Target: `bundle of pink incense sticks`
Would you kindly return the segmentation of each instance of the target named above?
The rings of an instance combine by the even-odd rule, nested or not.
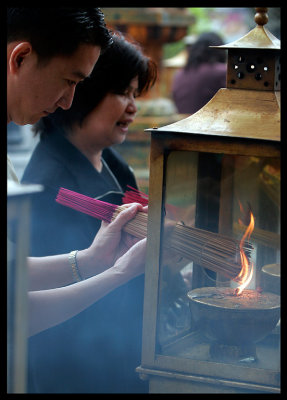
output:
[[[56,202],[69,207],[98,219],[108,222],[111,222],[113,216],[119,205],[116,205],[99,200],[90,197],[64,188],[60,188],[58,194],[56,198]]]
[[[180,223],[174,223],[174,228],[165,241],[165,244],[169,249],[183,257],[213,271],[220,273],[230,279],[235,280],[241,269],[239,250],[239,241],[227,236],[184,225]],[[111,222],[115,217],[124,207],[98,200],[64,188],[60,188],[56,200],[59,203],[104,221]],[[124,226],[123,230],[139,238],[143,238],[147,236],[147,213],[142,212],[138,212],[136,216]],[[123,202],[138,202],[146,205],[148,201],[148,196],[141,192],[137,195],[136,189],[132,189],[127,193]],[[252,247],[250,244],[246,243],[244,248],[248,258]]]

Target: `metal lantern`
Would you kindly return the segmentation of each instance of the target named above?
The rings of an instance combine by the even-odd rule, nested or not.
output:
[[[265,8],[258,8],[255,17],[256,27],[238,41],[220,47],[228,49],[227,87],[219,90],[201,110],[185,119],[167,126],[147,130],[151,133],[148,233],[143,329],[142,360],[137,370],[141,377],[149,380],[150,392],[195,393],[280,393],[280,107],[280,42],[264,26],[268,20]],[[240,264],[239,275],[233,271],[225,252],[225,244],[229,240],[239,243],[239,256],[234,262]],[[188,233],[171,241],[165,227],[171,221],[175,221],[178,227],[185,227]],[[190,247],[198,244],[194,256],[188,257]],[[248,254],[241,247],[243,242],[249,246]],[[245,267],[249,271],[245,277],[241,274]],[[272,285],[265,284],[271,279]]]

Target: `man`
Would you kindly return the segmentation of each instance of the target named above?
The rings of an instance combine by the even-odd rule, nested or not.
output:
[[[7,123],[12,121],[19,125],[32,124],[60,107],[66,110],[71,106],[76,85],[89,76],[100,54],[111,42],[111,36],[105,25],[103,15],[98,8],[59,8],[9,8],[7,13],[8,29],[7,54]],[[146,238],[134,244],[134,240],[122,231],[122,227],[142,208],[139,204],[126,208],[111,224],[103,223],[97,235],[89,247],[79,251],[72,249],[70,253],[44,257],[27,257],[28,275],[28,304],[29,314],[28,335],[31,336],[70,319],[104,297],[109,293],[143,273],[144,269]],[[18,180],[8,158],[8,179]],[[8,240],[8,246],[12,246]]]
[[[45,8],[23,7],[23,8],[7,8],[7,123],[12,121],[19,125],[32,124],[38,121],[41,117],[53,112],[59,107],[67,109],[71,106],[76,85],[90,74],[102,50],[109,46],[112,40],[109,32],[105,25],[103,14],[99,8],[81,8],[69,7]],[[7,157],[7,178],[16,181],[18,179],[11,161]]]
[[[7,122],[11,121],[20,125],[35,123],[42,117],[54,111],[59,107],[67,110],[71,105],[76,85],[82,80],[89,76],[100,54],[112,41],[110,34],[104,23],[104,17],[99,8],[79,8],[69,7],[47,8],[36,8],[8,8],[7,15]]]
[[[66,109],[71,105],[76,85],[90,74],[102,50],[109,46],[112,40],[109,32],[104,23],[104,17],[99,8],[62,7],[50,8],[7,8],[7,123],[12,122],[21,125],[34,123],[43,116],[55,111],[59,107]],[[80,312],[111,291],[143,272],[145,240],[136,244],[131,248],[131,241],[127,242],[121,229],[126,222],[132,218],[141,207],[134,205],[121,213],[110,225],[102,224],[101,230],[88,249],[49,257],[28,257],[29,299],[29,335],[33,335],[70,318]],[[75,268],[79,270],[77,275],[82,276],[83,282],[74,283],[73,274]],[[8,179],[17,179],[8,160]],[[127,251],[120,259],[118,254],[123,254],[123,245]],[[134,262],[135,257],[139,262]]]

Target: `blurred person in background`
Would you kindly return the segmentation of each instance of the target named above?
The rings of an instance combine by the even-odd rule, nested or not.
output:
[[[219,46],[224,44],[220,36],[214,32],[202,33],[195,42],[189,49],[189,53],[185,67],[180,70],[175,74],[172,89],[172,97],[179,113],[186,114],[193,114],[203,107],[215,94],[221,88],[226,87],[226,74],[227,68],[225,52],[224,50],[208,47],[211,46]]]
[[[126,138],[129,124],[133,122],[137,110],[135,98],[148,91],[156,79],[156,67],[154,62],[144,55],[137,44],[117,33],[113,34],[113,43],[100,57],[90,77],[77,86],[73,103],[70,109],[66,111],[60,109],[39,121],[34,128],[40,139],[24,172],[22,182],[44,184],[45,190],[39,195],[41,200],[34,201],[32,207],[32,232],[31,249],[32,255],[41,256],[64,252],[73,247],[86,248],[100,227],[100,223],[97,219],[63,206],[55,202],[57,191],[62,187],[93,197],[116,204],[121,204],[122,196],[129,185],[137,189],[136,179],[130,167],[111,146],[122,143]],[[119,288],[74,318],[30,339],[30,392],[47,393],[134,393],[147,392],[147,383],[141,380],[135,370],[141,359],[141,333],[142,329],[144,280],[142,275]]]

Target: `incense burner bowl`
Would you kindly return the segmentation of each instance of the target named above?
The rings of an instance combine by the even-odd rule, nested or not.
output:
[[[264,291],[274,293],[280,295],[280,264],[269,264],[264,266],[263,265],[261,272],[261,286],[263,290]]]
[[[239,295],[235,295],[234,289],[223,287],[203,287],[192,290],[187,294],[189,302],[192,318],[200,331],[210,340],[221,344],[233,346],[241,346],[255,343],[262,339],[274,329],[280,317],[280,297],[272,293],[259,293],[254,290],[245,290]]]

